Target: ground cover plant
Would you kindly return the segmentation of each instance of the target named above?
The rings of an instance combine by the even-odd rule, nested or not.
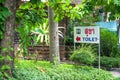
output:
[[[113,76],[109,73],[107,71],[101,70],[100,71],[97,69],[92,67],[84,66],[79,66],[75,67],[74,65],[62,64],[58,66],[56,64],[56,66],[51,64],[48,62],[42,61],[38,61],[36,64],[34,61],[30,60],[29,61],[27,60],[22,60],[15,62],[15,68],[13,74],[14,78],[8,79],[11,80],[114,80]]]
[[[101,60],[101,66],[103,69],[107,69],[110,70],[112,68],[120,68],[120,58],[110,57],[109,57],[104,56],[100,58]],[[96,62],[95,60],[94,65],[96,65],[97,67],[98,63],[98,60],[96,58]]]

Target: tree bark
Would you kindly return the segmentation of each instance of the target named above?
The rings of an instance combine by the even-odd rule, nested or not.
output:
[[[56,21],[52,18],[54,18],[54,14],[53,10],[49,7],[48,8],[48,12],[49,26],[49,31],[50,43],[49,47],[50,53],[50,62],[54,64],[60,64],[60,60],[59,51],[59,43],[58,30],[58,22],[54,22]]]
[[[104,22],[108,21],[107,20],[107,14],[109,13],[105,12],[104,15]]]
[[[5,59],[3,62],[4,64],[1,65],[6,65],[10,66],[10,69],[6,69],[5,72],[9,74],[11,77],[12,73],[14,58],[14,54],[13,50],[14,46],[14,32],[15,20],[15,16],[16,6],[15,8],[16,4],[16,0],[5,0],[5,7],[9,8],[8,9],[11,13],[11,14],[6,20],[4,24],[4,28],[3,39],[1,40],[1,44],[2,48],[6,49],[5,50],[1,50],[2,56],[8,56],[12,59],[10,60]]]

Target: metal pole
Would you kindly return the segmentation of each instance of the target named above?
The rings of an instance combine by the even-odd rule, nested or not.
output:
[[[74,52],[76,49],[75,45],[76,46],[74,41]]]
[[[99,48],[98,60],[98,67],[100,71],[100,44],[99,42],[99,46],[98,50]]]
[[[99,75],[100,73],[100,54],[101,56],[100,51],[100,27],[99,29],[99,40],[98,51],[99,49],[98,54],[98,63]]]

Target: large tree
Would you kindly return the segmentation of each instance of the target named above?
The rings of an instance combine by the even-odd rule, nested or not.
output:
[[[4,23],[4,26],[3,37],[1,41],[1,45],[0,46],[2,47],[1,51],[2,55],[3,58],[4,56],[4,59],[2,63],[3,63],[2,66],[2,68],[5,68],[5,72],[6,72],[11,75],[12,73],[14,58],[14,54],[13,50],[14,46],[14,33],[15,19],[16,4],[16,0],[5,0],[5,4],[3,5],[11,12],[7,14],[11,14],[6,20]],[[6,65],[6,69],[5,67]]]
[[[55,14],[51,7],[49,5],[48,9],[48,13],[49,25],[49,31],[50,43],[49,47],[51,48],[49,48],[50,52],[50,62],[55,64],[59,64],[60,62],[59,49],[59,43],[58,30],[58,21],[57,23],[54,19]]]

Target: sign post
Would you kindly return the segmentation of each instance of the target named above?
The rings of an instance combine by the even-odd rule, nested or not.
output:
[[[95,26],[93,27],[89,26],[83,27],[85,26],[81,27],[74,27],[74,51],[75,49],[75,43],[95,43],[99,45],[98,48],[98,54],[99,52],[98,57],[98,67],[100,71],[100,31],[99,27]]]
[[[120,45],[120,28],[118,31],[118,42]]]

